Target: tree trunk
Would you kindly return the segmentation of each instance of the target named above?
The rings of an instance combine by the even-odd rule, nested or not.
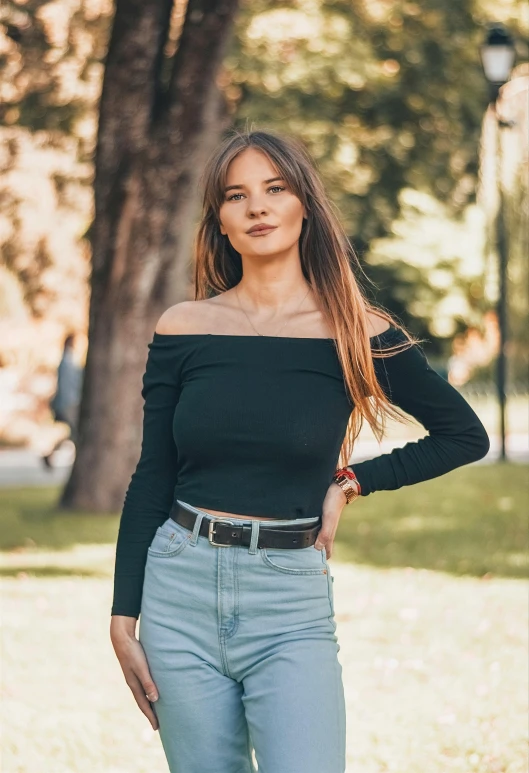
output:
[[[101,102],[95,180],[95,217],[92,229],[92,267],[88,350],[80,412],[79,439],[74,467],[60,500],[60,507],[105,512],[120,510],[129,480],[139,456],[142,418],[141,380],[156,320],[169,305],[188,298],[189,249],[194,231],[190,221],[196,213],[196,182],[204,157],[227,124],[215,78],[231,34],[237,0],[189,0],[176,54],[172,60],[169,78],[163,52],[169,33],[173,0],[118,0],[106,64]]]

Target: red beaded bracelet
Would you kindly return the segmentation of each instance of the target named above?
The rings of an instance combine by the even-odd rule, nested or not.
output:
[[[348,477],[348,478],[356,481],[358,492],[360,495],[361,491],[361,487],[359,482],[355,474],[351,468],[349,467],[343,467],[345,468],[341,468],[338,472]]]
[[[333,476],[333,481],[340,485],[346,496],[347,504],[348,504],[359,496],[361,495],[361,486],[354,472],[348,467],[344,467],[336,470]],[[357,487],[356,491],[348,482],[348,480],[355,480]]]

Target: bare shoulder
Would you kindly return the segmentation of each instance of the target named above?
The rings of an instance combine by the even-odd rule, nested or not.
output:
[[[156,333],[165,335],[190,334],[200,332],[200,308],[204,301],[199,301],[187,300],[176,304],[170,307],[162,314],[157,323],[155,330]]]
[[[386,319],[372,312],[368,312],[367,316],[368,318],[368,336],[371,337],[379,335],[388,330],[390,326]]]
[[[186,300],[172,306],[163,313],[156,326],[156,332],[160,334],[173,335],[197,334],[210,335],[213,330],[215,334],[224,331],[231,335],[232,329],[237,333],[237,327],[241,323],[237,318],[234,323],[230,321],[233,308],[230,290],[209,298],[198,300]]]

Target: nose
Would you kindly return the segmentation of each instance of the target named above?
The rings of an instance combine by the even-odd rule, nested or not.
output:
[[[252,217],[262,215],[267,213],[268,209],[266,203],[259,194],[258,196],[250,197],[248,199],[247,214]]]

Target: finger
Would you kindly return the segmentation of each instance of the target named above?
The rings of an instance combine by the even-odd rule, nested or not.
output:
[[[159,726],[158,720],[155,712],[153,706],[155,702],[148,699],[141,683],[137,676],[133,672],[127,682],[132,692],[138,706],[142,712],[148,719],[154,730],[157,730]],[[152,697],[151,693],[148,694]]]
[[[330,541],[325,544],[320,546],[322,547],[318,547],[318,543],[315,543],[314,547],[319,550],[322,550],[324,547],[326,551],[326,559],[328,560],[331,558],[333,546],[333,543],[334,542]]]
[[[159,726],[158,720],[154,708],[155,704],[148,700],[142,690],[140,690],[139,694],[135,695],[136,701],[140,709],[148,719],[153,729],[154,730],[158,730]]]
[[[314,546],[316,549],[320,550],[333,540],[333,535],[331,531],[327,531],[323,527],[318,534]]]
[[[154,683],[149,677],[144,679],[139,678],[143,688],[143,691],[147,698],[151,702],[155,702],[158,698],[158,693],[156,687]]]

